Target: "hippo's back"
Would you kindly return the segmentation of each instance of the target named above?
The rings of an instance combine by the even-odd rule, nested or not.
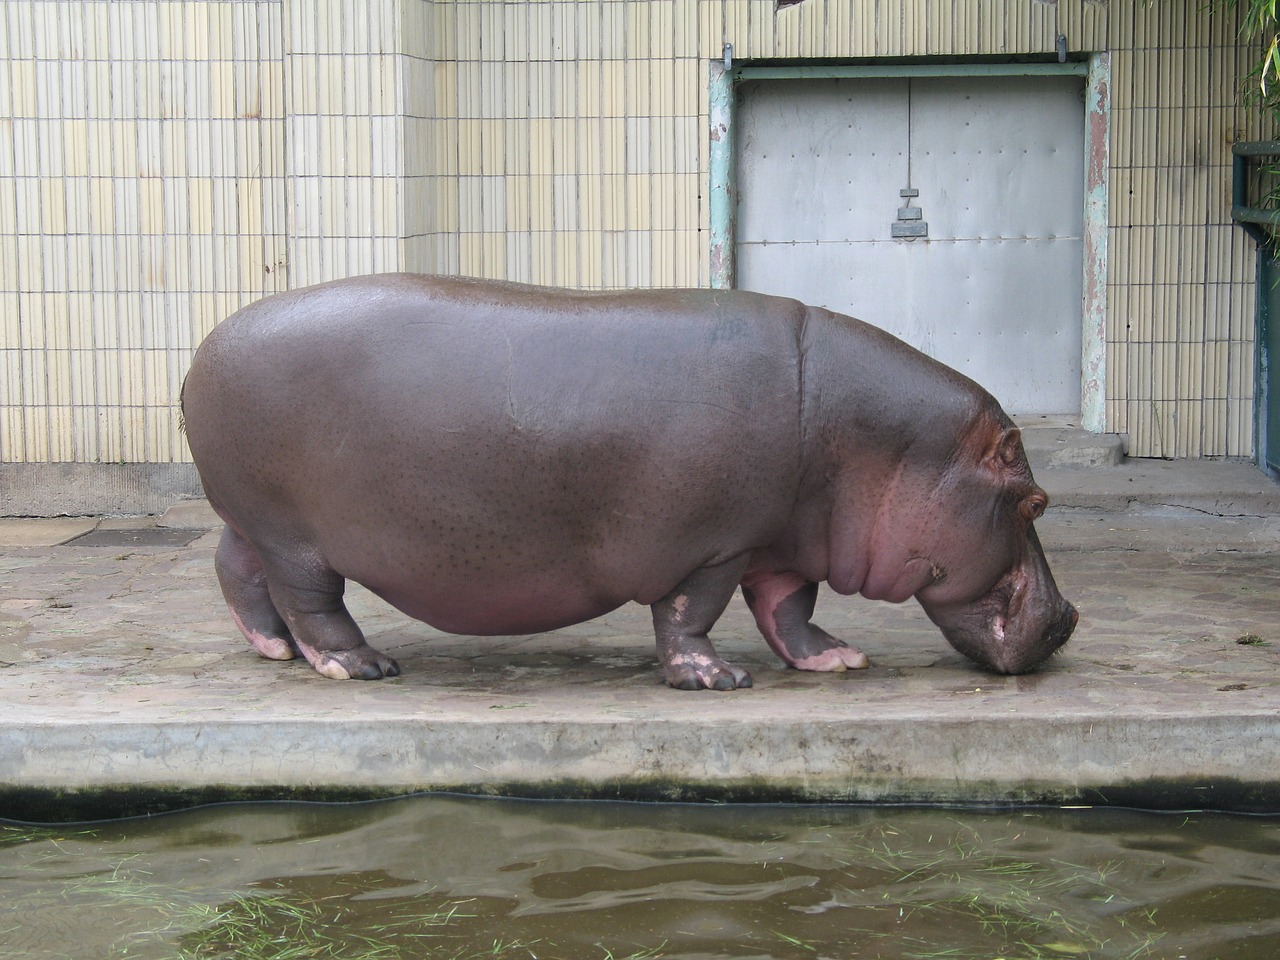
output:
[[[303,540],[339,573],[374,587],[407,610],[411,583],[464,579],[477,584],[541,576],[578,577],[604,600],[642,599],[674,584],[687,569],[763,545],[783,526],[794,500],[799,468],[799,339],[805,308],[791,301],[733,292],[673,291],[578,293],[480,281],[393,275],[340,281],[272,297],[249,306],[221,324],[199,348],[183,392],[187,436],[208,495],[217,510],[262,551]]]

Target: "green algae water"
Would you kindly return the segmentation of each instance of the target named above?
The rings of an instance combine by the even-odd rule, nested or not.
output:
[[[512,801],[430,796],[354,805],[250,804],[209,807],[142,820],[40,829],[0,823],[0,954],[1,958],[163,958],[169,960],[228,958],[604,960],[741,958],[926,960],[1273,960],[1280,955],[1280,819],[1090,810],[957,811],[940,809],[665,805]]]

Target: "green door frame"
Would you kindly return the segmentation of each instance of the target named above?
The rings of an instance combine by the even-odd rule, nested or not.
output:
[[[1272,159],[1280,157],[1280,140],[1233,143],[1232,219],[1242,227],[1256,243],[1254,441],[1255,461],[1261,470],[1280,480],[1280,369],[1272,369],[1273,353],[1280,354],[1280,241],[1263,227],[1280,228],[1280,211],[1250,205],[1248,194],[1248,167],[1250,159]]]
[[[710,61],[709,72],[710,167],[709,172],[710,242],[710,285],[721,290],[736,286],[735,260],[737,185],[734,111],[736,83],[747,80],[851,79],[1040,76],[1084,76],[1086,88],[1083,257],[1081,427],[1092,432],[1104,432],[1106,424],[1106,295],[1110,89],[1111,58],[1108,52],[1091,53],[1087,61],[1014,63],[787,65],[731,65],[727,59]]]

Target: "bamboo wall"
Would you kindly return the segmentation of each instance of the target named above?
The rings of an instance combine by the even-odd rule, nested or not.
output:
[[[280,3],[60,3],[15,1],[0,4],[0,446],[3,461],[167,461],[186,457],[173,403],[194,344],[225,312],[284,283],[284,274],[263,271],[284,257],[282,128],[284,112]]]
[[[1262,136],[1258,119],[1235,104],[1253,54],[1237,43],[1235,26],[1197,0],[809,0],[776,13],[771,0],[176,0],[10,0],[0,5],[0,461],[167,462],[187,460],[175,406],[182,375],[202,334],[238,305],[275,290],[353,273],[400,269],[470,274],[585,287],[707,284],[707,62],[732,42],[735,59],[1019,55],[1051,52],[1060,32],[1073,52],[1113,50],[1107,346],[1107,428],[1128,433],[1133,454],[1161,456],[1252,454],[1253,320],[1251,243],[1229,221],[1230,141]]]

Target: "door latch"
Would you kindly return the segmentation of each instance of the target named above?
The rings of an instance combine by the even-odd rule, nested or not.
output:
[[[899,190],[900,196],[905,200],[905,205],[898,208],[896,221],[891,224],[891,237],[912,240],[919,238],[928,238],[928,224],[923,219],[922,209],[912,204],[911,200],[919,196],[919,190],[911,188]]]

